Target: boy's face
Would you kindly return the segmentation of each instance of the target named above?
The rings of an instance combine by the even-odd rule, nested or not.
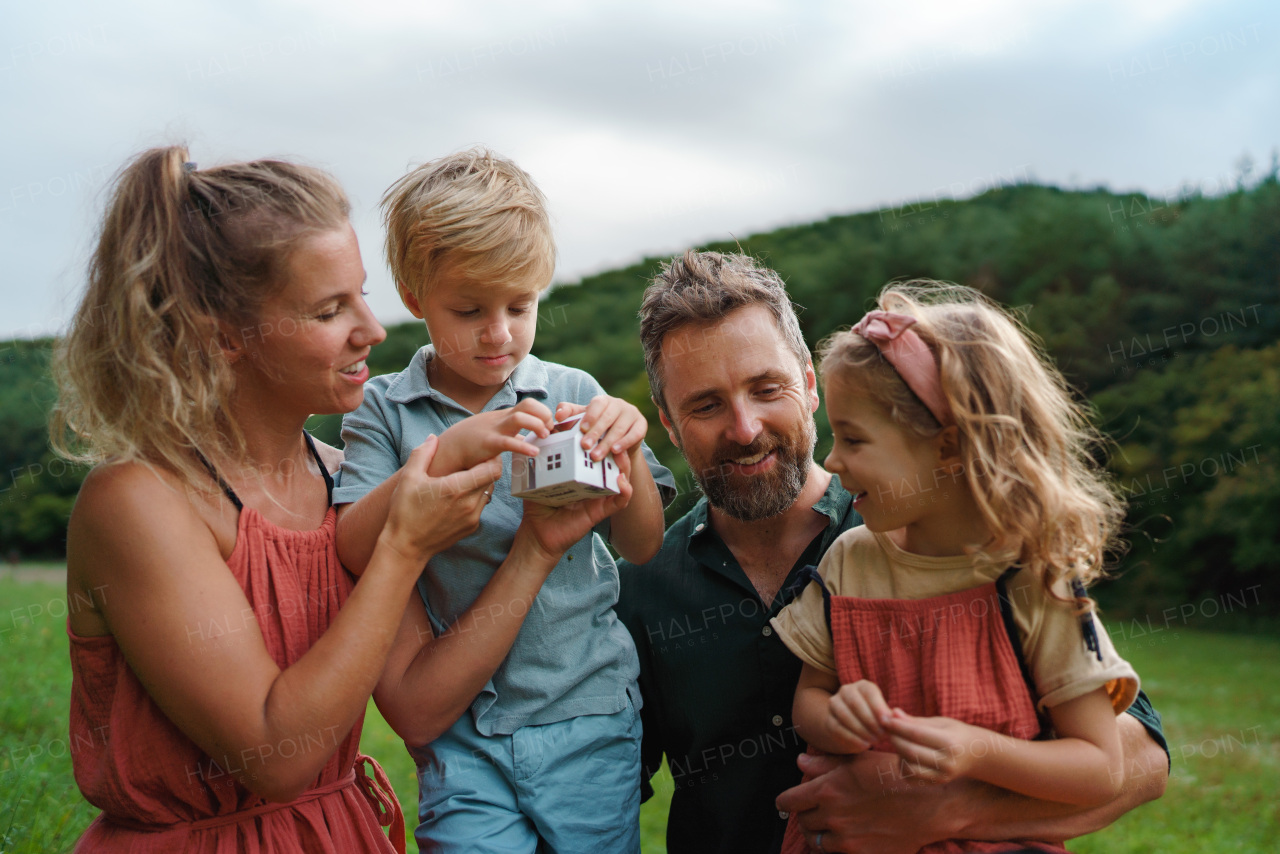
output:
[[[478,412],[505,383],[515,368],[530,352],[535,334],[540,283],[506,284],[477,283],[445,267],[421,303],[409,294],[403,294],[410,310],[425,321],[438,358],[432,361],[429,377],[432,387],[474,412]]]

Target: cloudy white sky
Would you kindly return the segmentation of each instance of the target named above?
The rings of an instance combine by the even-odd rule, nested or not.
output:
[[[1014,179],[1171,194],[1190,184],[1211,193],[1232,182],[1240,156],[1248,153],[1264,170],[1280,141],[1280,3],[1209,0],[787,2],[501,3],[171,2],[9,2],[0,7],[0,100],[7,130],[0,138],[0,337],[45,335],[61,329],[78,295],[109,177],[131,154],[152,145],[186,140],[199,163],[273,155],[300,158],[333,171],[351,194],[375,310],[383,321],[406,320],[383,263],[376,204],[382,190],[409,166],[462,147],[483,143],[515,159],[538,180],[550,200],[559,243],[558,282],[701,242],[939,195],[963,197]]]

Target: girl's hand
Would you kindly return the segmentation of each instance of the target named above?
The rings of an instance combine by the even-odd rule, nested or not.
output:
[[[647,431],[647,421],[637,407],[624,400],[603,394],[595,396],[587,406],[565,402],[558,405],[556,412],[558,421],[582,413],[581,427],[584,434],[582,448],[591,450],[591,458],[598,461],[611,453],[616,457],[637,452]]]
[[[475,466],[504,452],[521,453],[533,457],[537,455],[537,448],[517,435],[526,430],[542,438],[548,436],[553,423],[551,411],[543,404],[532,398],[525,398],[513,407],[472,415],[444,431],[439,437],[440,447],[431,469],[438,475],[446,475]]]
[[[481,512],[489,500],[496,481],[501,477],[502,467],[499,458],[487,459],[472,467],[444,477],[431,477],[428,473],[440,440],[432,435],[414,450],[402,468],[398,484],[392,495],[387,521],[378,541],[421,564],[477,529]]]
[[[890,716],[891,712],[878,686],[867,680],[842,685],[831,697],[828,705],[827,726],[829,735],[847,747],[846,753],[857,753],[867,750],[884,736],[883,719]]]
[[[529,544],[554,564],[574,544],[588,534],[595,525],[627,506],[632,494],[629,462],[619,457],[618,495],[579,501],[559,507],[552,507],[528,501],[524,502],[523,518],[516,538],[529,537]]]
[[[914,717],[897,708],[883,725],[894,748],[901,758],[901,772],[904,777],[913,777],[929,782],[946,783],[958,778],[969,776],[976,762],[999,748],[997,733],[947,717]]]

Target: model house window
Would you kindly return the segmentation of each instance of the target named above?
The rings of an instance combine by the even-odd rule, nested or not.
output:
[[[546,464],[546,468],[548,471],[561,468],[561,453],[555,453],[547,457]]]

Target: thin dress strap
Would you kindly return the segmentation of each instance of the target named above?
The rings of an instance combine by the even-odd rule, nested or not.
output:
[[[327,503],[332,506],[332,494],[334,486],[334,481],[325,464],[321,458],[310,433],[304,430],[304,437],[325,481],[327,494]],[[238,510],[243,510],[243,504],[232,488],[221,476],[210,462],[203,455],[197,452],[199,460],[214,478],[226,496]]]
[[[831,594],[815,565],[810,564],[802,568],[792,586],[795,596],[799,596],[803,589],[811,583],[816,582],[820,588],[823,596],[824,612],[829,631],[831,627]]]
[[[231,501],[238,511],[243,511],[243,504],[229,484],[225,481],[205,456],[198,451],[196,453],[200,461],[216,481],[228,499]]]
[[[1047,716],[1039,707],[1039,697],[1033,677],[1028,666],[1014,614],[1012,602],[1008,593],[1008,583],[1021,568],[1017,565],[1012,565],[1004,571],[995,583],[1003,624],[1022,676],[1036,711],[1036,715],[1041,727],[1041,738],[1052,732],[1052,725]]]
[[[321,458],[317,449],[313,438],[310,433],[304,430],[304,435],[309,448],[318,465],[326,484],[328,504],[332,506],[332,494],[334,486],[334,481],[325,464]]]

